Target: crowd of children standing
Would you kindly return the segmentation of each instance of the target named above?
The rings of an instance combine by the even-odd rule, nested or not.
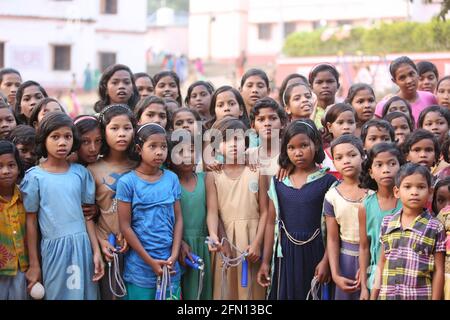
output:
[[[333,65],[325,63],[313,67],[309,75],[291,74],[284,79],[277,99],[270,98],[269,80],[264,70],[250,69],[243,76],[239,88],[224,86],[216,88],[208,81],[198,81],[190,85],[183,101],[178,74],[165,70],[152,77],[145,73],[133,73],[126,65],[109,66],[102,75],[98,86],[99,100],[93,107],[96,113],[71,119],[58,101],[50,97],[40,83],[30,80],[24,82],[18,70],[7,68],[0,71],[0,299],[29,299],[39,282],[43,285],[46,299],[108,300],[199,299],[306,299],[311,296],[321,299],[350,300],[387,299],[450,299],[450,76],[439,77],[437,68],[430,62],[415,63],[407,57],[399,57],[391,63],[389,71],[399,91],[377,102],[372,86],[361,83],[351,85],[345,101],[336,101],[340,75]]]

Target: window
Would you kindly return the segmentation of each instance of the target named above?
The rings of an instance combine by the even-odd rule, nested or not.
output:
[[[0,68],[4,68],[4,43],[2,42],[0,42]]]
[[[118,7],[117,0],[101,0],[101,7],[100,12],[103,14],[117,14],[118,12]]]
[[[284,24],[284,37],[286,37],[292,33],[294,33],[296,30],[296,23],[294,22],[287,22],[285,23]]]
[[[71,46],[67,45],[57,45],[53,46],[53,70],[57,70],[66,71],[71,69]]]
[[[99,67],[101,72],[103,72],[107,67],[111,65],[116,64],[116,53],[106,52],[100,52],[99,55]]]
[[[270,40],[271,38],[271,24],[267,23],[261,23],[263,24],[258,24],[258,39],[261,40]]]

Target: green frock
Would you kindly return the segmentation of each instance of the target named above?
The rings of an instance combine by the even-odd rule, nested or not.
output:
[[[193,192],[189,192],[182,185],[181,190],[181,206],[183,218],[183,239],[191,248],[192,252],[204,259],[205,269],[202,292],[199,300],[208,300],[212,299],[212,283],[211,262],[210,255],[207,244],[205,244],[205,240],[208,235],[206,221],[206,200],[205,177],[205,173],[201,172],[197,174],[197,183]],[[184,270],[182,278],[182,298],[188,300],[193,300],[197,299],[200,272],[189,267]]]

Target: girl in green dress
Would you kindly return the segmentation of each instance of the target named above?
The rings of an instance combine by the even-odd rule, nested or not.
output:
[[[402,208],[401,200],[394,198],[393,189],[396,175],[404,161],[400,151],[394,144],[388,143],[379,143],[372,148],[368,153],[367,159],[364,161],[361,179],[361,186],[376,191],[376,192],[366,197],[360,206],[358,214],[359,222],[360,245],[359,250],[360,279],[361,287],[360,300],[369,300],[369,292],[372,288],[381,249],[380,236],[381,224],[385,216],[394,214]]]
[[[211,258],[205,240],[208,234],[206,222],[206,201],[205,176],[204,172],[195,173],[196,162],[196,154],[193,140],[187,140],[174,145],[171,154],[171,168],[178,176],[181,186],[181,206],[183,217],[183,238],[180,252],[179,261],[183,268],[183,272],[181,284],[183,299],[190,300],[198,299],[205,300],[211,300],[212,294]],[[192,255],[193,252],[203,260],[204,269],[200,270],[194,269],[186,265],[185,260],[187,258],[194,262]]]

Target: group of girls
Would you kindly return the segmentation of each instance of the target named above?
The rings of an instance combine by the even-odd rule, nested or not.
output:
[[[99,82],[99,101],[94,105],[95,114],[70,118],[63,106],[34,81],[23,81],[17,69],[0,70],[0,142],[0,299],[28,299],[36,283],[43,283],[46,299],[124,299],[137,300],[170,299],[304,299],[310,297],[341,300],[394,299],[450,299],[449,239],[450,231],[450,137],[450,77],[440,78],[435,66],[428,62],[415,63],[406,57],[399,57],[390,64],[391,77],[400,90],[378,102],[373,88],[367,84],[352,84],[344,101],[335,100],[340,81],[339,71],[331,64],[318,64],[307,77],[293,73],[284,79],[277,98],[271,98],[270,82],[264,71],[252,68],[244,74],[238,89],[228,86],[215,87],[209,82],[198,81],[190,85],[183,101],[178,74],[165,70],[152,77],[145,73],[134,74],[126,65],[113,65],[106,69]]]

